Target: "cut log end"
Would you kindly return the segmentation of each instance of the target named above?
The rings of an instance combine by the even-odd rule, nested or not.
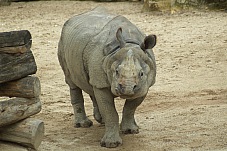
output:
[[[14,142],[30,148],[37,149],[40,145],[42,141],[44,134],[44,125],[43,121],[36,119],[32,118],[28,118],[19,122],[8,126],[2,127],[0,129],[0,140],[8,141],[10,142]]]
[[[40,145],[44,136],[44,131],[45,131],[44,127],[44,123],[40,120],[37,120],[33,122],[36,124],[33,124],[37,126],[33,129],[34,139],[32,141],[34,142],[30,143],[33,145],[31,147],[35,149],[37,149]]]

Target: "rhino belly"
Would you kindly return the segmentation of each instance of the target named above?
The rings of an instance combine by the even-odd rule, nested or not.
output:
[[[84,70],[82,57],[81,56],[80,58],[81,54],[76,54],[79,52],[77,51],[73,51],[72,56],[69,55],[66,60],[67,60],[67,67],[69,71],[70,74],[69,75],[72,82],[81,89],[87,93],[91,95],[93,94],[93,90],[91,85],[89,83],[88,76],[86,72]],[[76,57],[73,57],[74,56]]]

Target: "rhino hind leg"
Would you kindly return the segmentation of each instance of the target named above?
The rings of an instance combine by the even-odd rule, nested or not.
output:
[[[90,95],[90,97],[93,103],[93,115],[96,121],[101,124],[104,124],[103,120],[98,107],[97,102],[95,98],[95,97]]]
[[[75,120],[74,127],[78,128],[79,127],[89,127],[93,125],[93,122],[89,119],[87,117],[85,111],[84,105],[84,101],[82,93],[82,90],[80,88],[76,87],[72,88],[70,88],[70,90],[71,102],[73,107]]]
[[[138,98],[134,100],[126,100],[123,110],[123,112],[122,121],[120,126],[121,128],[121,132],[124,134],[135,134],[139,133],[139,128],[136,123],[134,116],[136,108],[141,104],[144,99],[144,97],[140,98]]]

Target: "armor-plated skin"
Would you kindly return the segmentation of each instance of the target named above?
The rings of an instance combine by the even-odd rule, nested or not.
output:
[[[75,127],[89,127],[92,125],[92,121],[87,118],[84,108],[84,101],[82,93],[82,90],[90,95],[93,102],[95,119],[100,123],[105,123],[105,134],[101,141],[101,146],[110,147],[116,147],[120,144],[122,144],[122,140],[119,135],[119,118],[116,109],[115,109],[114,98],[118,96],[127,100],[126,101],[123,110],[123,115],[121,125],[121,131],[124,133],[138,133],[139,131],[134,118],[134,114],[136,109],[144,99],[148,91],[149,87],[155,83],[156,69],[155,58],[152,49],[156,43],[156,36],[154,35],[145,36],[138,28],[122,16],[113,15],[109,13],[103,8],[99,7],[89,12],[75,16],[68,20],[64,25],[58,47],[58,58],[65,75],[65,79],[70,88],[71,102],[74,110],[75,118]]]

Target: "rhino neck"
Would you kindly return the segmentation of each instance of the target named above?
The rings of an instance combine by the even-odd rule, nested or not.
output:
[[[116,52],[119,50],[120,50],[120,43],[114,38],[114,39],[110,41],[112,42],[107,43],[104,47],[104,55],[106,56]],[[139,40],[135,38],[127,38],[126,40],[125,38],[126,45],[131,45],[129,44],[134,45],[140,46],[143,41]]]

